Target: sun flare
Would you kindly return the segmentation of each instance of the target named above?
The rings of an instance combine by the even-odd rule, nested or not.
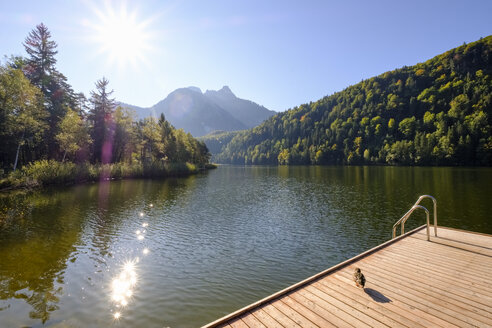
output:
[[[125,69],[129,67],[138,68],[142,64],[147,64],[148,61],[146,55],[152,50],[151,43],[152,33],[148,30],[152,19],[140,19],[136,10],[129,10],[124,2],[119,8],[115,8],[110,2],[105,2],[103,9],[92,5],[95,16],[92,21],[86,21],[85,24],[90,30],[89,36],[90,40],[99,46],[97,53],[106,56],[108,63],[112,65],[116,65],[121,69]]]

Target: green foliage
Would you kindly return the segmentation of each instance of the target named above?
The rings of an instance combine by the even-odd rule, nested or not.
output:
[[[314,102],[296,107],[272,117],[259,126],[247,131],[237,133],[215,158],[218,162],[241,164],[279,164],[284,165],[307,164],[363,164],[422,165],[492,165],[492,35],[475,42],[459,47],[412,67],[405,67],[365,80],[342,91]]]
[[[32,148],[36,148],[41,142],[42,137],[47,127],[45,119],[47,114],[41,107],[41,92],[26,78],[21,70],[0,66],[0,134],[2,141],[0,145],[0,152],[4,166],[12,165],[15,170],[21,149],[26,144]]]
[[[65,184],[75,182],[83,173],[83,169],[79,170],[74,163],[63,163],[53,160],[41,160],[27,165],[22,168],[22,172],[24,176],[28,177],[28,179],[33,179],[37,183],[42,185],[59,184]]]
[[[110,164],[91,164],[87,162],[79,164],[68,162],[61,162],[54,160],[41,160],[30,163],[17,172],[11,172],[7,177],[0,180],[0,189],[8,189],[24,187],[32,187],[52,185],[64,185],[84,182],[134,178],[164,178],[172,176],[178,176],[187,175],[198,172],[200,168],[196,164],[190,163],[167,163],[161,162],[145,163],[135,163],[131,164],[122,162]],[[215,166],[207,166],[207,168],[215,168]]]
[[[158,177],[194,173],[208,165],[210,154],[205,144],[182,130],[176,130],[162,115],[159,120],[152,119],[136,122],[133,113],[116,106],[116,102],[111,97],[113,91],[109,89],[109,81],[104,77],[96,82],[96,90],[91,93],[90,103],[82,93],[75,94],[63,75],[56,70],[56,43],[45,25],[39,24],[27,37],[24,44],[28,57],[11,57],[10,61],[0,67],[0,172],[7,177],[0,180],[0,188],[14,188],[20,186],[74,183],[80,181],[95,181],[102,179],[141,177]],[[15,171],[18,162],[22,172],[4,172]],[[73,162],[64,164],[65,159]]]
[[[91,99],[92,107],[90,111],[89,120],[92,126],[91,132],[91,136],[93,143],[92,159],[96,162],[106,163],[110,163],[112,158],[112,147],[114,139],[114,125],[113,116],[116,105],[115,100],[111,97],[113,90],[109,91],[109,81],[104,77],[96,82],[96,90],[91,92]]]
[[[69,155],[74,154],[82,148],[82,147],[87,146],[92,143],[92,141],[89,136],[87,128],[81,117],[74,111],[69,108],[64,118],[60,121],[59,126],[59,132],[55,137],[60,146],[60,148],[64,153],[62,160],[63,162],[67,154]]]
[[[204,136],[197,138],[199,140],[204,142],[212,155],[211,161],[215,161],[215,155],[216,155],[223,151],[225,147],[232,139],[232,138],[242,131],[215,131]]]
[[[43,105],[41,106],[47,113],[47,123],[49,127],[46,132],[43,138],[45,142],[43,144],[45,149],[42,151],[52,156],[58,151],[56,141],[55,143],[56,128],[60,120],[65,114],[67,107],[75,108],[75,96],[71,86],[67,82],[67,78],[57,70],[55,65],[57,61],[55,56],[58,52],[56,42],[52,40],[50,30],[42,23],[34,28],[29,34],[23,44],[28,56],[25,60],[17,60],[16,65],[23,70],[27,77],[33,85],[40,89],[43,96]]]

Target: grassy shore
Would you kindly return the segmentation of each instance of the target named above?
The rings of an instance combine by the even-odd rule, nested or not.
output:
[[[155,163],[147,164],[137,163],[131,164],[125,163],[103,164],[105,165],[88,163],[76,164],[68,162],[64,163],[53,160],[40,160],[32,163],[8,175],[0,180],[0,191],[24,188],[33,188],[51,185],[66,185],[96,181],[136,178],[164,178],[169,177],[184,176],[197,173],[202,170],[216,168],[217,166],[213,164],[207,164],[202,167],[189,163]]]

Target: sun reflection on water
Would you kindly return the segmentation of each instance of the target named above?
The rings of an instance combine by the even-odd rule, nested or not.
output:
[[[137,269],[137,265],[140,261],[140,257],[136,257],[132,260],[126,261],[122,266],[118,274],[114,276],[111,282],[111,300],[116,308],[112,315],[114,320],[119,320],[122,316],[122,309],[129,305],[132,300],[133,293],[138,281]],[[143,240],[147,229],[138,229],[134,231],[138,241]],[[141,250],[141,254],[146,255],[150,254],[149,248],[145,247]],[[144,228],[148,228],[148,223],[146,222],[140,224]],[[146,213],[140,212],[139,215],[141,217],[145,216]]]
[[[136,264],[139,260],[137,259],[126,262],[123,266],[122,270],[112,281],[112,300],[118,305],[123,307],[127,305],[133,294],[133,290],[137,282]],[[114,314],[116,318],[118,312]]]

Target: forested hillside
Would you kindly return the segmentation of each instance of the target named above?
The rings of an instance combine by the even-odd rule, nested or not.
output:
[[[203,141],[212,155],[211,160],[216,161],[215,155],[216,156],[221,153],[232,139],[233,137],[242,132],[243,131],[215,131],[203,136],[196,139]]]
[[[302,105],[272,117],[256,128],[240,133],[234,137],[221,154],[216,157],[219,162],[241,164],[372,164],[417,165],[492,165],[492,35],[475,42],[458,47],[418,65],[394,70],[361,82],[342,91],[314,102]]]

